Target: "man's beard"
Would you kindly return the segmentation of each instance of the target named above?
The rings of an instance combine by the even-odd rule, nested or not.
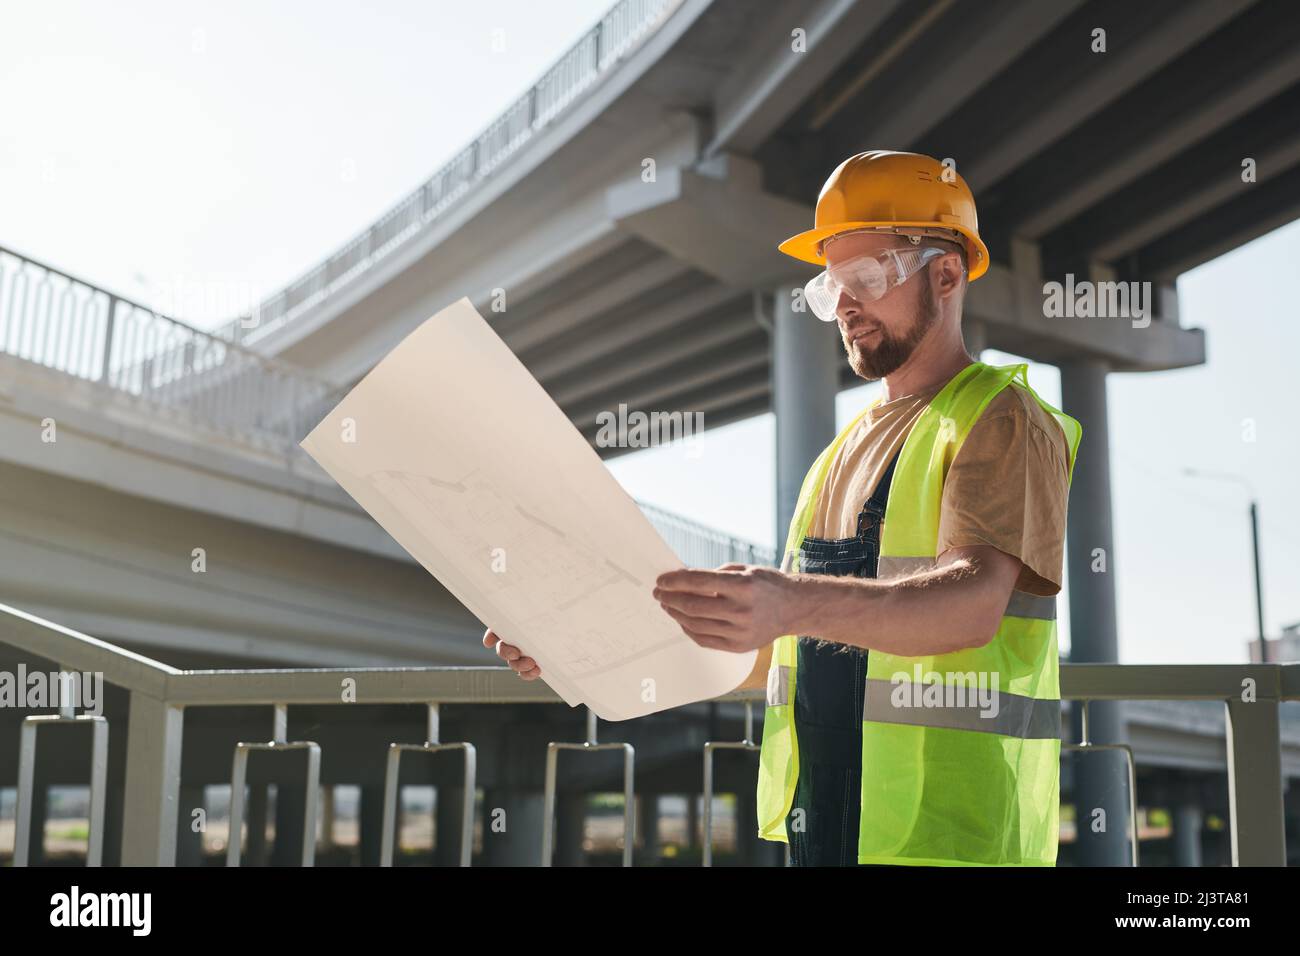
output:
[[[842,336],[851,367],[858,376],[868,381],[879,380],[891,374],[903,365],[938,319],[938,310],[926,275],[921,275],[917,318],[901,337],[893,337],[885,326],[879,326],[880,342],[872,349],[860,345],[855,348],[852,342],[846,335]],[[861,329],[855,329],[852,334],[856,334]]]

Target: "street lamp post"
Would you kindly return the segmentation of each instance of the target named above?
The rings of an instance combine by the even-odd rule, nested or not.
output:
[[[1258,503],[1252,495],[1250,510],[1254,564],[1255,595],[1256,603],[1257,625],[1260,640],[1261,652],[1261,662],[1270,663],[1270,656],[1265,632],[1261,576],[1258,516]]]
[[[1268,643],[1265,632],[1259,539],[1258,504],[1252,487],[1246,479],[1240,476],[1227,473],[1202,471],[1190,468],[1184,468],[1184,473],[1189,476],[1213,480],[1229,481],[1243,485],[1250,496],[1249,512],[1251,525],[1257,630],[1260,647],[1261,663],[1270,663]]]

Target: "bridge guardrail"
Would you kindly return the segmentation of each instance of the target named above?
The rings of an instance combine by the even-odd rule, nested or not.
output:
[[[304,417],[332,393],[330,384],[300,369],[205,332],[14,251],[0,247],[0,353],[4,353],[186,413],[199,425],[238,435],[260,435],[290,448],[316,423]]]
[[[215,332],[221,338],[252,344],[328,298],[425,231],[443,213],[466,196],[472,188],[552,122],[592,84],[635,49],[677,9],[684,0],[621,0],[556,62],[537,83],[492,121],[475,140],[455,155],[421,185],[399,201],[365,231],[348,241],[321,263],[260,303],[253,315],[230,320]]]
[[[108,682],[126,689],[130,695],[122,849],[124,865],[174,865],[183,717],[185,707],[267,705],[275,709],[277,739],[282,738],[286,708],[298,705],[346,705],[339,700],[340,681],[365,677],[367,702],[434,705],[560,703],[560,698],[542,683],[520,681],[509,669],[500,667],[409,667],[182,671],[0,604],[0,643],[50,661],[67,670],[100,672]],[[1283,865],[1285,840],[1280,751],[1279,703],[1300,699],[1300,664],[1190,665],[1063,664],[1061,668],[1062,700],[1210,700],[1224,703],[1227,715],[1227,751],[1233,864],[1237,865]],[[762,691],[738,691],[717,700],[761,703]]]

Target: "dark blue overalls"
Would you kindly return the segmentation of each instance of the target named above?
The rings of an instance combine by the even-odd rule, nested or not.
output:
[[[797,684],[794,713],[799,759],[799,775],[790,815],[785,820],[793,866],[856,866],[860,811],[862,760],[862,728],[868,652],[863,648],[824,642],[800,635],[797,645]],[[856,536],[843,539],[803,538],[799,568],[802,573],[877,578],[881,527],[897,459],[897,453],[858,516]]]

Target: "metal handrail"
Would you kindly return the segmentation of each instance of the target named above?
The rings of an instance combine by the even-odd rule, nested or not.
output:
[[[403,667],[182,671],[5,605],[0,605],[0,642],[56,662],[61,668],[102,672],[105,680],[131,691],[126,782],[128,813],[123,838],[123,863],[169,865],[175,859],[176,813],[184,708],[195,706],[272,705],[277,715],[275,740],[281,740],[287,706],[340,704],[340,681],[355,681],[369,703],[478,704],[560,703],[560,697],[540,682],[522,682],[506,667]],[[1060,670],[1062,700],[1205,700],[1225,703],[1232,856],[1237,865],[1283,865],[1285,833],[1282,799],[1280,702],[1300,699],[1300,663],[1283,664],[1178,665],[1062,664]],[[742,690],[715,699],[753,704],[763,700],[763,690]],[[26,761],[34,761],[34,736],[31,732]],[[753,749],[748,731],[744,743]]]
[[[304,370],[206,332],[11,249],[0,247],[0,352],[185,413],[199,425],[244,436],[262,435],[281,445],[296,444],[312,421],[308,417],[333,390],[333,385]]]
[[[585,90],[643,43],[685,0],[622,0],[565,52],[538,82],[494,119],[479,135],[424,182],[380,216],[368,229],[351,239],[322,262],[261,302],[252,316],[235,318],[216,330],[218,337],[253,343],[333,295],[419,235],[450,208],[459,203],[492,172],[567,110]]]
[[[340,680],[363,675],[372,683],[366,690],[366,700],[377,704],[428,701],[465,704],[558,703],[563,699],[543,683],[519,681],[510,669],[499,666],[421,666],[181,670],[10,606],[0,603],[0,643],[56,662],[65,669],[103,673],[106,682],[185,705],[338,704]],[[1264,664],[1145,664],[1061,663],[1061,700],[1085,701],[1155,700],[1222,701],[1238,693],[1243,677],[1253,680],[1256,695],[1286,701],[1300,701],[1300,663]],[[719,701],[763,701],[764,690],[740,690],[715,698]]]
[[[776,550],[740,539],[650,504],[638,502],[640,508],[660,534],[685,563],[693,567],[714,567],[731,562],[775,566]]]

